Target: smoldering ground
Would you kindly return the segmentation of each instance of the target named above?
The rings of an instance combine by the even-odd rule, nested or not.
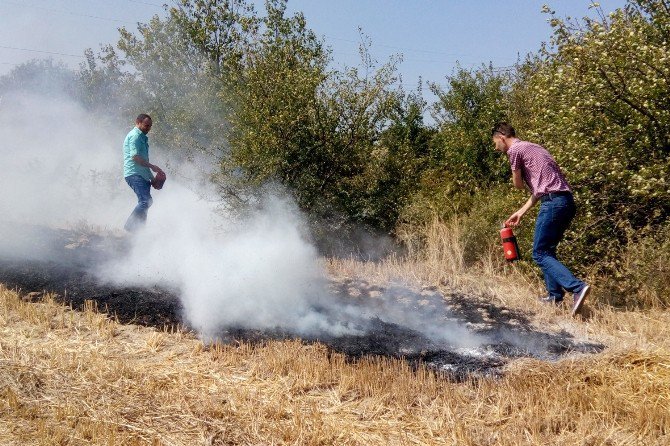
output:
[[[153,192],[154,200],[145,229],[132,236],[119,231],[135,203],[135,196],[122,179],[121,143],[129,128],[111,128],[97,123],[86,111],[69,99],[20,94],[4,96],[0,110],[0,128],[6,137],[0,155],[3,174],[0,178],[0,221],[0,281],[19,287],[50,289],[75,302],[93,298],[130,320],[153,324],[185,323],[206,339],[297,337],[322,341],[352,356],[371,354],[411,357],[421,361],[431,357],[435,364],[462,363],[473,369],[501,365],[503,356],[515,354],[540,356],[557,344],[567,351],[577,344],[560,342],[550,335],[535,336],[528,330],[500,324],[496,330],[472,329],[473,314],[459,314],[438,291],[428,295],[400,283],[382,287],[374,298],[363,299],[339,288],[339,282],[326,276],[300,212],[287,194],[267,193],[242,217],[222,212],[222,204],[203,179],[190,175],[171,175],[164,190]],[[168,160],[160,147],[151,146],[152,162],[160,165]]]

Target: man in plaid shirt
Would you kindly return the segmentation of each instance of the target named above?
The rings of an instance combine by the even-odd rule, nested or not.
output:
[[[512,126],[503,122],[495,125],[492,131],[492,138],[497,150],[507,155],[511,166],[513,183],[516,188],[529,189],[531,196],[522,207],[508,218],[505,224],[511,227],[517,226],[522,216],[540,200],[541,205],[536,223],[532,257],[543,272],[548,295],[540,299],[545,302],[560,304],[564,298],[565,291],[573,293],[572,316],[580,313],[585,299],[590,291],[590,286],[575,277],[556,257],[556,249],[570,223],[575,215],[576,209],[570,187],[553,157],[542,146],[518,139]]]

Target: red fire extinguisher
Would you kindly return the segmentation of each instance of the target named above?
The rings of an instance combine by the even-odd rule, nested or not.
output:
[[[516,261],[521,259],[520,252],[517,241],[516,237],[514,236],[512,228],[504,224],[500,232],[505,258],[508,262]]]

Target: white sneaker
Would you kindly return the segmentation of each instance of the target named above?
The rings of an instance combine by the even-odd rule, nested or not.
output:
[[[584,302],[590,291],[590,285],[585,285],[583,289],[579,292],[573,294],[574,301],[572,309],[572,315],[573,317],[580,313]]]

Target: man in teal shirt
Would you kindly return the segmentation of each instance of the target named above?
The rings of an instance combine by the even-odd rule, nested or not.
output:
[[[124,176],[127,183],[138,197],[138,204],[128,218],[124,227],[126,231],[133,232],[143,226],[146,221],[148,210],[152,203],[152,198],[150,192],[152,182],[154,178],[152,171],[158,173],[163,171],[158,166],[149,163],[149,147],[147,134],[152,126],[152,118],[146,114],[140,114],[136,119],[136,125],[128,134],[125,139],[123,148],[124,154]]]

